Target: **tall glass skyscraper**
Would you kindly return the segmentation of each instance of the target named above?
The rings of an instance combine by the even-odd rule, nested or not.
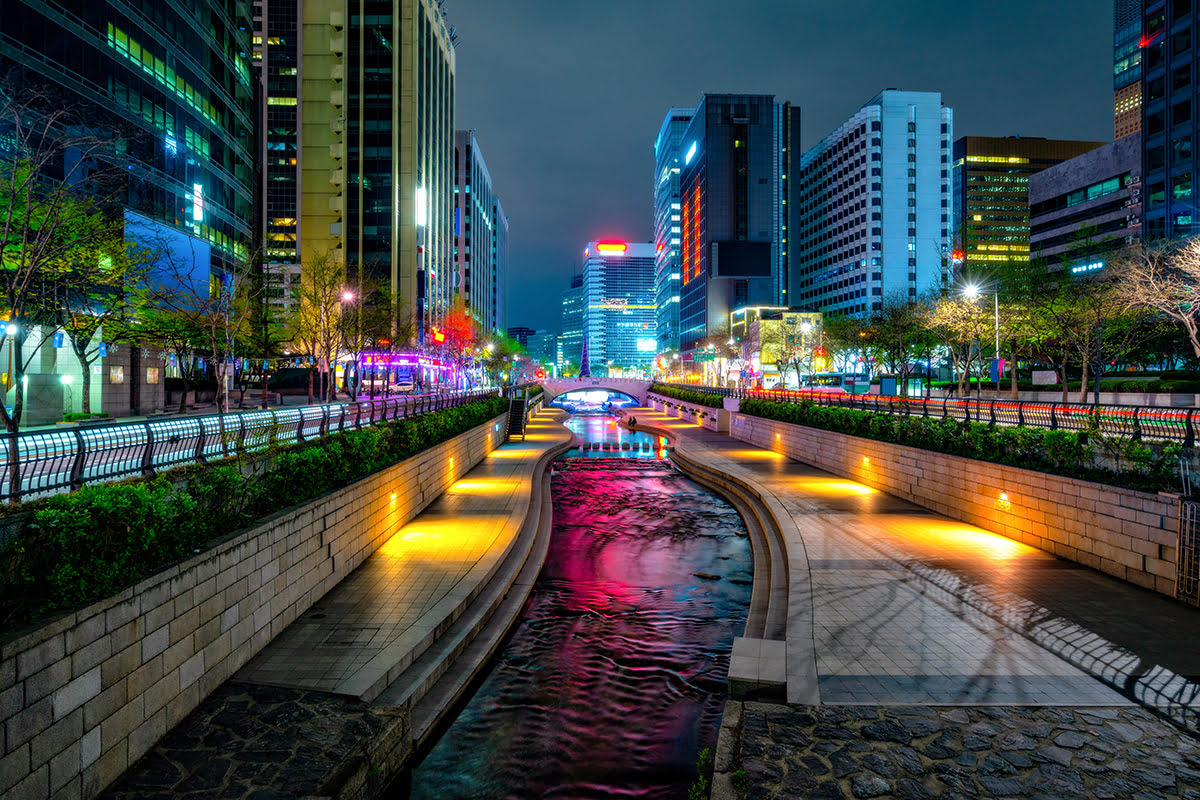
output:
[[[562,292],[561,314],[562,342],[560,366],[565,367],[569,364],[580,365],[582,356],[583,324],[583,274],[573,275],[569,288]]]
[[[680,283],[679,338],[685,362],[710,334],[728,331],[730,311],[746,305],[780,305],[788,295],[789,162],[799,151],[799,110],[786,103],[777,103],[772,95],[707,94],[703,97],[680,141]]]
[[[593,375],[605,374],[610,366],[626,369],[648,368],[655,358],[657,347],[654,290],[655,244],[593,241],[585,248],[582,271],[582,332],[586,345],[588,365]]]
[[[1118,138],[1137,133],[1141,130],[1141,110],[1142,96],[1141,73],[1142,45],[1142,0],[1114,0],[1114,137]]]
[[[503,330],[502,294],[507,258],[507,235],[497,229],[502,223],[497,216],[503,214],[477,140],[473,131],[455,131],[454,235],[455,239],[454,255],[457,272],[456,285],[460,296],[485,331]]]
[[[255,105],[251,74],[250,3],[239,0],[195,0],[189,3],[123,2],[116,0],[8,0],[0,13],[0,69],[21,71],[17,84],[50,91],[66,108],[78,108],[95,132],[111,130],[133,162],[123,204],[141,217],[133,225],[142,236],[185,235],[192,245],[173,248],[178,253],[189,253],[195,264],[176,266],[196,276],[223,271],[246,259],[253,238]]]
[[[682,155],[679,151],[679,145],[695,111],[695,108],[672,108],[667,113],[655,143],[654,210],[654,238],[656,250],[655,282],[657,310],[656,334],[659,352],[679,349],[680,264],[681,224],[680,177]]]
[[[797,230],[793,231],[794,272],[789,304],[809,310],[860,315],[880,308],[884,297],[895,292],[913,299],[940,279],[951,236],[952,189],[950,167],[953,114],[937,92],[911,92],[886,89],[803,155],[799,169]]]
[[[1142,209],[1143,239],[1193,236],[1200,232],[1200,221],[1196,201],[1194,147],[1200,132],[1200,84],[1194,76],[1197,50],[1200,45],[1200,35],[1196,34],[1194,3],[1145,0],[1142,22],[1143,117],[1141,131],[1144,151],[1142,176],[1144,197]]]

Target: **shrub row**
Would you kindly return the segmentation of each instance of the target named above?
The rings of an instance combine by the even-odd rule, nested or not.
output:
[[[1102,392],[1173,393],[1200,393],[1200,380],[1190,379],[1163,379],[1112,380],[1104,379],[1100,387]],[[1034,384],[1028,381],[1018,381],[1018,390],[1025,391],[1061,392],[1062,384]],[[935,381],[930,384],[934,389],[955,390],[958,386],[957,381]],[[1081,387],[1081,381],[1068,381],[1068,391],[1078,392]],[[995,385],[994,381],[984,381],[982,385],[984,389],[994,389]],[[1001,391],[1010,389],[1010,381],[1006,379],[1001,384]],[[976,381],[972,380],[967,386],[973,391]],[[1093,389],[1090,383],[1089,392]]]
[[[254,456],[254,462],[237,459],[178,468],[153,479],[87,486],[74,493],[58,495],[29,505],[29,513],[11,517],[20,529],[0,553],[0,631],[26,624],[115,594],[168,565],[204,550],[209,544],[286,507],[312,500],[466,431],[504,413],[508,400],[494,397],[463,406],[360,430],[344,432]]]
[[[1152,447],[1084,431],[1062,431],[1034,428],[995,426],[977,422],[965,423],[949,418],[908,417],[836,407],[819,406],[807,401],[795,404],[759,399],[747,399],[740,402],[740,411],[745,414],[927,450],[1149,491],[1172,490],[1178,485],[1177,467],[1181,448],[1176,445]]]
[[[656,383],[651,386],[650,391],[661,396],[667,397],[694,405],[716,408],[723,408],[723,398],[718,395],[681,388],[667,384]]]

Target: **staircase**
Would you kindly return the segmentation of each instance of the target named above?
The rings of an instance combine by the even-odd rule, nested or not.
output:
[[[523,395],[510,398],[510,404],[508,420],[507,436],[510,440],[519,435],[524,441],[525,415],[526,401]]]

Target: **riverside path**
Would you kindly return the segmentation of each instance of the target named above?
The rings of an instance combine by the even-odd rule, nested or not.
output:
[[[786,700],[729,702],[717,757],[716,797],[876,797],[992,796],[1200,798],[1200,749],[1196,737],[1200,707],[1200,612],[1167,598],[990,532],[944,517],[868,487],[648,408],[627,409],[639,427],[669,435],[679,455],[740,480],[781,511],[788,569],[787,624],[783,647],[734,650],[730,673],[755,674],[755,659],[775,658],[786,675]]]

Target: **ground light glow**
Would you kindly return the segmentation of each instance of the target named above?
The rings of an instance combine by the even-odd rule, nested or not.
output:
[[[795,478],[791,483],[797,489],[817,495],[828,496],[863,496],[879,494],[877,490],[856,482],[847,480],[812,478]]]
[[[1012,539],[950,520],[908,519],[902,517],[892,521],[888,527],[926,546],[950,553],[960,551],[963,556],[977,557],[981,556],[1003,561],[1025,556],[1040,555],[1041,551]]]

